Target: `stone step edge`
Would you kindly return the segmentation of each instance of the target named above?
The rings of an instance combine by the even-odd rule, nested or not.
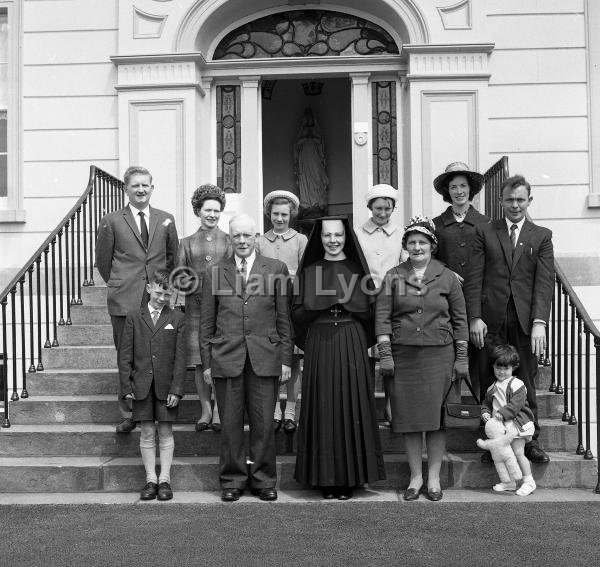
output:
[[[115,431],[115,424],[111,424],[90,422],[85,423],[53,423],[31,424],[12,424],[10,428],[0,429],[0,439],[3,432],[12,433],[28,434],[32,433],[55,434],[73,433],[88,434],[111,432],[117,435]],[[539,421],[541,427],[553,427],[567,425],[567,423],[559,419],[544,418]],[[191,422],[175,422],[173,425],[173,431],[195,431],[195,423]],[[388,431],[393,435],[403,435],[400,433],[393,434],[387,425],[379,422],[379,430]],[[473,430],[464,430],[473,433],[479,433],[483,431],[481,427],[481,431]],[[249,431],[249,424],[244,424],[244,431]],[[139,427],[133,431],[139,433]]]
[[[113,466],[143,466],[139,456],[133,457],[121,457],[103,456],[85,457],[81,456],[15,457],[0,457],[0,467],[69,467],[78,468],[94,466],[98,467]],[[219,463],[219,456],[174,456],[173,465],[213,465]],[[444,458],[447,463],[472,463],[484,466],[480,461],[480,454],[468,452],[448,452]],[[583,462],[598,463],[597,457],[586,462],[581,456],[565,452],[548,452],[552,463],[569,462]],[[385,463],[399,463],[408,461],[405,453],[384,453],[384,459]],[[277,455],[277,463],[284,465],[294,464],[296,460],[296,455]],[[425,454],[422,461],[426,462]],[[540,467],[547,465],[534,465]]]

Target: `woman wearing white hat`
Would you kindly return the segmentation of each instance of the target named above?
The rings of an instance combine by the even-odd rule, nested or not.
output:
[[[290,274],[294,276],[307,243],[307,237],[290,227],[290,222],[298,215],[299,199],[295,194],[284,190],[275,190],[266,195],[263,202],[265,216],[272,222],[273,228],[258,238],[258,247],[262,255],[283,261],[287,266]],[[280,403],[276,404],[274,419],[275,430],[277,431],[283,426],[285,433],[292,433],[296,430],[295,413],[296,400],[299,392],[300,351],[295,351],[292,367],[292,375],[287,384],[287,396],[283,418]]]
[[[403,232],[396,224],[391,221],[391,216],[399,198],[399,192],[390,185],[386,184],[376,184],[368,190],[365,197],[367,207],[371,212],[371,217],[355,231],[375,284],[379,289],[386,272],[406,259],[407,254],[402,247],[402,240]],[[384,380],[385,396],[385,417],[390,423],[392,418],[389,394],[389,380]]]

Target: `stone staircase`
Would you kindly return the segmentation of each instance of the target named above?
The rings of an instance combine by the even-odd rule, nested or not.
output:
[[[117,371],[110,324],[105,302],[106,290],[104,286],[82,288],[83,306],[72,306],[72,326],[59,327],[59,347],[44,351],[44,372],[30,373],[27,378],[29,397],[10,404],[12,428],[0,431],[0,492],[123,492],[139,490],[144,478],[139,452],[139,429],[128,435],[116,434],[114,427],[119,420],[116,398]],[[563,397],[547,392],[550,378],[548,369],[541,368],[538,392],[542,430],[541,442],[552,458],[548,465],[534,465],[534,476],[539,487],[554,488],[576,487],[593,489],[597,483],[597,460],[588,461],[574,454],[577,443],[577,428],[561,421]],[[192,371],[187,373],[186,394],[181,403],[178,423],[174,425],[175,455],[172,472],[172,483],[175,491],[218,490],[218,458],[220,436],[210,431],[196,433],[193,426],[198,416],[198,401],[194,391]],[[488,488],[497,480],[494,466],[482,464],[475,440],[482,433],[450,431],[448,437],[448,456],[442,471],[442,485],[447,488]],[[394,435],[382,424],[380,430],[388,479],[377,484],[377,488],[400,488],[408,482],[408,469],[401,435]],[[279,431],[277,441],[279,486],[283,489],[300,488],[293,479],[295,438]],[[377,395],[379,416],[383,412],[382,395]]]

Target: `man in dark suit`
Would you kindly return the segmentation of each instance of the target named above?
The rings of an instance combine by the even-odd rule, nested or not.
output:
[[[178,238],[173,216],[161,210],[150,207],[149,203],[153,190],[152,177],[147,169],[140,167],[129,167],[124,174],[125,190],[130,202],[124,208],[104,216],[100,221],[96,245],[96,265],[101,276],[108,286],[107,303],[113,329],[114,347],[118,349],[127,313],[141,306],[146,286],[154,272],[159,269],[173,270],[178,246]],[[118,394],[120,412],[123,419],[116,429],[119,433],[127,433],[135,429],[135,423],[131,418],[131,401],[123,399],[119,381]]]
[[[549,229],[536,225],[526,218],[526,211],[532,200],[530,184],[521,176],[513,176],[502,184],[501,202],[505,218],[477,227],[464,289],[470,323],[470,340],[480,351],[479,364],[481,397],[495,378],[488,358],[495,345],[507,343],[516,347],[520,357],[520,365],[516,374],[526,384],[528,403],[534,414],[535,435],[526,446],[525,454],[532,462],[543,463],[549,462],[549,457],[540,447],[538,442],[539,430],[535,381],[537,374],[537,360],[546,348],[546,326],[548,322],[554,286],[554,264],[552,234]]]
[[[262,256],[255,251],[256,225],[249,215],[240,215],[231,219],[229,229],[234,255],[214,266],[202,292],[200,335],[200,348],[205,382],[214,384],[222,423],[220,464],[220,478],[223,501],[237,501],[247,486],[264,501],[277,499],[275,437],[272,419],[278,392],[278,379],[284,382],[290,378],[293,347],[288,307],[287,289],[288,271],[284,262]],[[248,415],[250,429],[249,460],[247,465],[243,434],[245,409]]]

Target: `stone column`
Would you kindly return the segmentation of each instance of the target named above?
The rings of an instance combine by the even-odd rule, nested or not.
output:
[[[241,194],[237,196],[236,203],[237,212],[243,212],[252,216],[257,221],[257,230],[261,233],[263,228],[262,193],[262,136],[260,114],[260,98],[259,94],[260,82],[260,76],[240,76],[241,86],[241,146],[242,150],[241,159]]]
[[[369,79],[370,73],[350,73],[351,85],[352,155],[352,184],[353,222],[354,226],[359,226],[368,218],[369,212],[364,203],[364,195],[372,183],[372,162],[371,150],[372,146],[371,135],[371,96]]]

